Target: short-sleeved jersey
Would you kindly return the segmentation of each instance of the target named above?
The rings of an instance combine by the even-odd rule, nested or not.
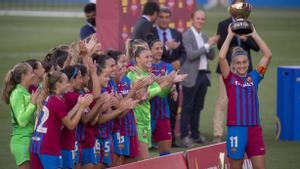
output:
[[[258,88],[259,83],[263,77],[255,70],[249,73],[248,73],[246,77],[241,77],[237,75],[230,72],[228,76],[224,81],[226,88],[228,99],[227,125],[229,126],[233,125],[244,126],[251,126],[260,125],[259,112]]]
[[[95,144],[97,132],[97,125],[90,125],[89,123],[85,124],[84,124],[80,122],[77,127],[76,130],[76,141],[79,142],[82,148],[93,148]],[[84,112],[86,114],[90,113],[90,112],[95,105],[96,103],[95,99],[89,106],[89,107],[86,108]],[[83,92],[81,92],[81,94],[86,94]],[[91,91],[90,93],[92,93]]]
[[[75,138],[77,126],[75,129],[71,130],[70,131],[67,127],[63,127],[62,131],[61,132],[60,142],[61,144],[61,148],[65,150],[74,150],[75,146]],[[64,97],[65,103],[67,107],[67,112],[71,111],[73,108],[77,103],[77,101],[81,93],[72,91],[64,94]]]
[[[120,134],[124,136],[135,136],[137,132],[136,129],[135,119],[134,115],[133,110],[129,110],[126,115],[122,117],[117,119],[118,123],[118,131],[120,131]],[[131,84],[130,80],[127,76],[123,76],[120,82],[116,82],[116,87],[118,94],[122,96],[122,97],[126,97],[128,94],[130,90],[130,84]]]
[[[150,101],[148,100],[145,101],[139,104],[133,109],[135,118],[137,119],[137,124],[139,125],[146,126],[150,126],[151,115],[150,110]],[[140,70],[139,73],[130,71],[127,75],[127,76],[131,81],[133,83],[138,80],[146,76],[151,75],[149,74],[151,73]],[[157,95],[161,92],[161,89],[158,83],[156,81],[149,86],[147,90],[149,94],[149,99],[150,99]]]
[[[113,135],[112,134],[114,127],[114,119],[111,120],[101,124],[98,124],[98,138],[104,139],[107,138],[108,138]],[[112,80],[111,79],[107,85],[107,87],[101,88],[101,92],[104,93],[104,92],[111,93],[116,93],[115,84],[116,83]],[[108,112],[104,112],[103,114],[110,113]]]
[[[150,100],[151,106],[151,114],[153,119],[161,119],[161,120],[170,118],[170,110],[167,97],[166,96],[162,97],[156,96]],[[173,70],[172,65],[162,61],[159,62],[161,63],[156,64],[152,64],[152,72],[155,76],[160,77],[166,76],[172,72]]]
[[[44,102],[42,109],[39,113],[36,119],[36,124],[34,132],[32,138],[30,148],[30,152],[34,153],[43,154],[53,155],[57,156],[61,154],[60,138],[61,134],[62,120],[66,115],[67,117],[67,107],[64,101],[64,98],[60,96],[54,95],[52,95],[47,97],[47,98]]]
[[[84,128],[82,136],[80,143],[83,149],[84,148],[92,148],[94,147],[98,131],[97,133],[97,125],[93,125],[87,124],[84,127]]]

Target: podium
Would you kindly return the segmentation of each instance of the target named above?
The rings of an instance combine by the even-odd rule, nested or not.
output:
[[[277,139],[282,140],[289,140],[300,141],[300,84],[300,66],[279,66],[277,72],[277,118],[278,116],[277,123]]]

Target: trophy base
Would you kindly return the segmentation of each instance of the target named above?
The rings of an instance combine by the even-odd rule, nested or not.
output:
[[[237,34],[247,34],[252,33],[253,29],[252,31],[252,26],[251,22],[248,21],[243,19],[240,19],[236,21],[231,24],[231,28],[232,32],[236,33]]]

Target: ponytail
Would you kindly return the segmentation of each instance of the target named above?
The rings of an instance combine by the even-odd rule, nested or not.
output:
[[[38,109],[37,112],[39,112],[43,109],[42,108],[44,101],[49,95],[54,94],[55,94],[55,89],[56,83],[61,81],[62,77],[61,79],[63,73],[59,71],[53,71],[55,72],[45,74],[43,78],[41,93],[40,93],[37,105],[38,105]]]
[[[149,46],[146,41],[139,39],[128,39],[126,43],[126,54],[129,58],[129,60],[132,60],[134,58],[134,54],[137,48],[140,47],[148,48],[149,50]]]
[[[11,91],[15,88],[16,84],[12,79],[12,76],[13,70],[9,70],[6,75],[4,81],[3,89],[1,90],[3,90],[2,93],[2,100],[7,104],[9,104],[9,99]]]
[[[129,58],[130,59],[134,58],[133,57],[132,45],[133,39],[128,39],[126,42],[126,46],[125,44],[126,53],[125,51],[126,54]]]
[[[10,70],[7,73],[4,80],[4,84],[2,90],[2,99],[6,104],[10,104],[9,99],[11,93],[15,88],[17,84],[21,83],[21,79],[23,75],[27,73],[30,67],[31,66],[26,63],[18,63]]]

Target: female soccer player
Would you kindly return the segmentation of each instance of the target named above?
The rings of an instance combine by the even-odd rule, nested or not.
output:
[[[30,59],[25,61],[27,63],[32,67],[34,75],[35,75],[32,81],[32,83],[29,88],[29,92],[32,93],[32,92],[37,90],[40,85],[41,85],[45,71],[45,70],[41,62],[41,61],[34,59]]]
[[[151,73],[152,61],[152,56],[151,51],[147,48],[139,47],[135,50],[134,55],[135,61],[136,63],[134,71],[130,71],[127,75],[133,84],[139,80],[144,78],[149,79],[147,83],[148,89],[147,87],[148,98],[147,100],[137,105],[134,109],[134,114],[137,120],[137,128],[139,144],[140,147],[139,152],[139,159],[144,159],[149,158],[149,154],[148,147],[151,146],[151,121],[150,108],[150,104],[149,100],[155,96],[160,95],[158,94],[163,94],[162,89],[166,89],[171,87],[173,83],[182,81],[187,75],[179,75],[174,72],[169,75],[165,77],[160,79],[161,78],[155,79]]]
[[[167,96],[159,97],[155,97],[150,100],[151,106],[151,119],[152,137],[155,142],[157,142],[159,154],[161,156],[165,155],[170,154],[172,141],[171,127],[170,124],[170,110]],[[159,77],[163,77],[168,75],[169,74],[173,71],[173,69],[172,65],[165,62],[161,60],[162,54],[163,53],[162,49],[163,43],[158,39],[151,41],[150,45],[153,61],[152,68],[152,72],[155,76]]]
[[[31,66],[26,63],[19,63],[12,68],[6,75],[3,88],[2,98],[5,103],[10,105],[11,109],[11,119],[13,128],[11,136],[10,147],[11,151],[15,158],[17,165],[19,169],[31,169],[30,160],[29,147],[32,133],[34,128],[34,122],[37,99],[39,93],[39,89],[31,95],[28,91],[28,89],[32,82],[34,75]]]
[[[99,144],[96,140],[97,133],[97,127],[96,122],[97,124],[98,119],[97,115],[101,112],[102,112],[101,108],[105,105],[103,104],[110,101],[110,96],[106,93],[101,95],[98,99],[91,104],[90,108],[91,110],[83,115],[81,120],[82,126],[83,124],[83,129],[80,134],[78,133],[77,135],[80,135],[80,145],[82,150],[82,154],[80,162],[81,166],[81,168],[86,169],[94,169],[98,163],[100,153],[100,149]],[[96,67],[97,73],[97,77],[99,85],[100,87],[100,81],[106,83],[108,82],[108,76],[102,73],[100,67]],[[90,66],[90,70],[93,70],[95,65],[93,64],[94,65]],[[93,84],[93,88],[94,86],[96,84]]]
[[[258,86],[264,75],[271,59],[272,54],[269,48],[257,33],[253,25],[253,31],[250,35],[257,43],[263,55],[255,70],[247,74],[247,70],[249,66],[249,61],[246,53],[242,48],[238,47],[233,50],[232,57],[232,66],[233,70],[232,72],[226,59],[226,54],[228,51],[230,42],[235,35],[231,30],[229,25],[228,30],[228,34],[219,54],[220,67],[226,88],[228,100],[227,124],[228,128],[227,145],[226,145],[229,158],[230,158],[230,165],[232,169],[242,169],[244,154],[246,152],[248,157],[250,158],[254,169],[261,169],[265,168],[265,149],[263,140],[262,129],[260,125],[259,114]]]
[[[77,103],[70,112],[67,111],[67,107],[63,97],[62,96],[66,91],[69,85],[67,76],[63,72],[55,71],[52,73],[45,75],[42,90],[41,102],[38,108],[38,114],[36,120],[35,128],[34,132],[32,136],[30,148],[31,156],[31,162],[34,168],[42,168],[47,169],[62,168],[62,162],[60,141],[61,129],[62,124],[70,130],[75,129],[85,108],[91,104],[93,97],[91,94],[83,96],[79,98]]]
[[[115,121],[114,130],[113,134],[114,154],[113,161],[114,159],[114,165],[121,165],[127,163],[133,162],[138,155],[138,144],[136,127],[134,114],[132,109],[124,115],[122,115],[117,119]],[[129,59],[126,55],[119,51],[109,51],[108,54],[111,57],[115,59],[116,63],[117,71],[116,71],[114,80],[115,82],[115,87],[119,96],[122,98],[129,97],[133,97],[133,94],[131,90],[131,85],[130,87],[131,82],[125,74],[128,70],[127,71],[127,67]]]
[[[64,95],[65,102],[67,107],[67,111],[69,111],[76,105],[77,101],[80,96],[85,94],[84,89],[89,80],[89,75],[87,69],[88,68],[81,64],[77,64],[73,66],[67,66],[63,71],[67,76],[70,84],[68,90]],[[80,152],[80,142],[82,133],[84,129],[84,125],[80,122],[74,130],[70,130],[66,127],[63,128],[61,133],[60,142],[62,150],[63,164],[63,168],[74,168],[74,164],[79,165],[80,161],[79,162]],[[84,116],[87,122],[89,119],[87,119],[87,113],[90,119],[97,114],[95,110],[91,115],[90,113],[90,109],[85,109],[85,114],[84,112],[82,119]],[[95,84],[99,81],[97,77],[95,64],[94,66],[90,68],[92,76],[96,76],[96,78],[92,78]]]
[[[101,109],[99,113],[98,122],[98,128],[97,143],[100,147],[100,151],[99,168],[103,168],[107,166],[111,166],[113,161],[112,156],[113,151],[112,146],[113,148],[112,141],[112,136],[114,125],[114,119],[124,112],[126,112],[136,104],[129,99],[125,99],[119,100],[116,96],[116,90],[114,82],[111,79],[107,80],[101,79],[101,87],[102,93],[111,93],[111,97],[109,101]],[[101,71],[100,75],[104,75],[107,77],[104,79],[108,79],[108,77],[114,76],[115,70],[115,60],[105,54],[104,56],[97,57],[97,62],[99,66]]]

